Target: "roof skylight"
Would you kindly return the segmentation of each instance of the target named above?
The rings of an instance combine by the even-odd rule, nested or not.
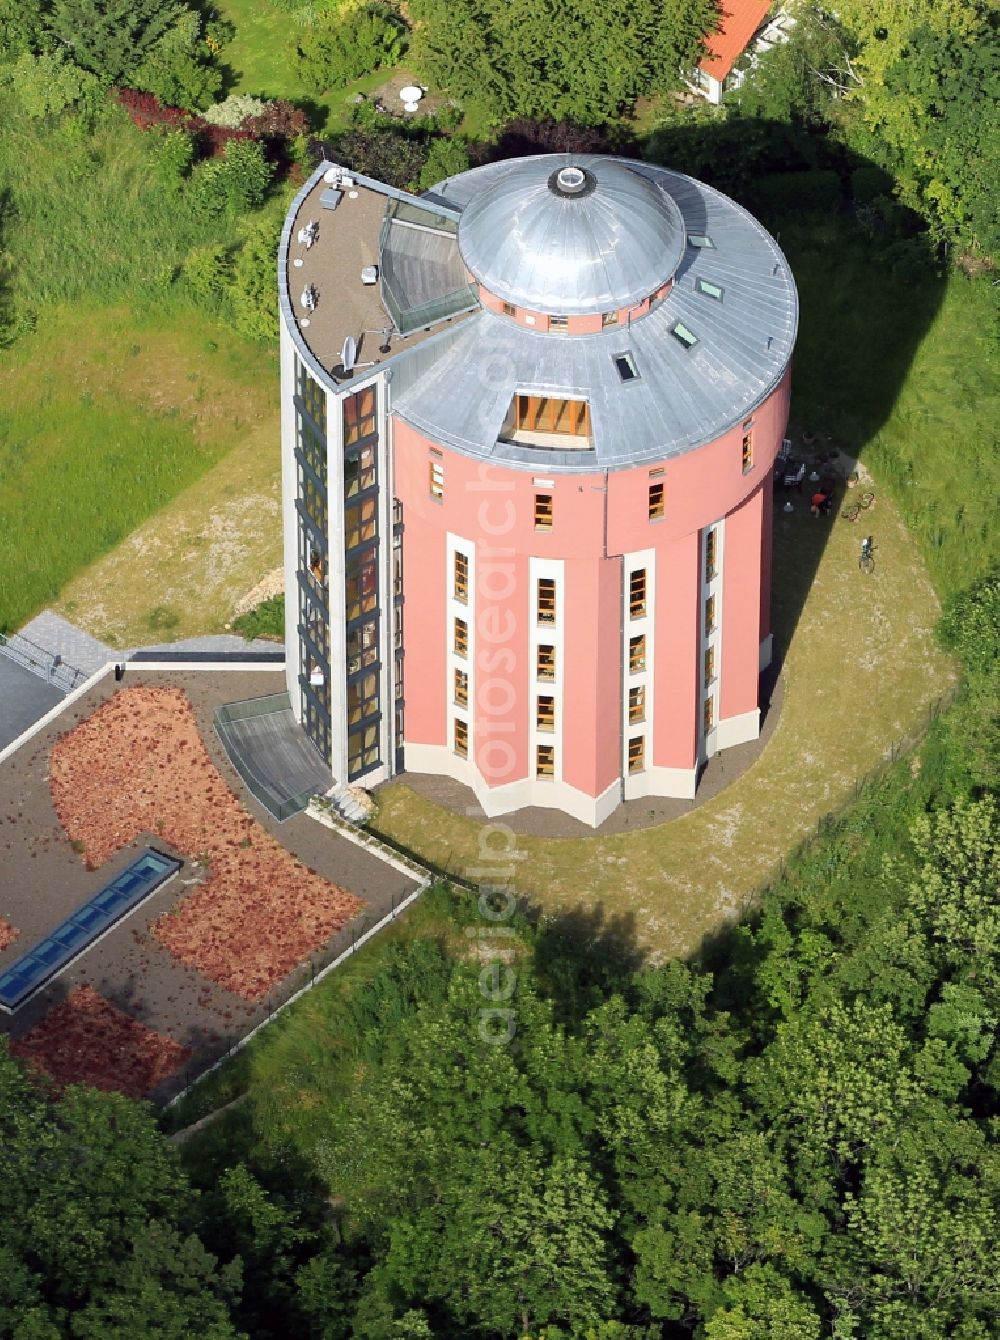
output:
[[[711,237],[707,235],[692,233],[688,233],[687,238],[688,244],[697,249],[715,249],[715,245]]]
[[[715,300],[721,302],[724,295],[724,289],[718,285],[712,282],[702,278],[698,278],[695,283],[695,287],[698,292]]]
[[[613,355],[612,358],[621,381],[625,383],[639,379],[640,375],[633,356],[629,351],[624,353]]]
[[[671,329],[671,333],[684,347],[689,349],[695,345],[698,341],[698,337],[688,328],[682,322],[677,322]]]

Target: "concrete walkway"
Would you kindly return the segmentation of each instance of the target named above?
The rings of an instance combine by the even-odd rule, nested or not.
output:
[[[280,643],[258,639],[250,641],[233,634],[211,635],[123,650],[110,647],[77,627],[62,616],[46,609],[19,630],[20,634],[52,656],[60,656],[65,665],[81,672],[86,679],[110,662],[123,662],[131,659],[137,652],[175,654],[189,652],[200,656],[215,654],[221,657],[232,657],[244,653],[274,653],[283,650]],[[58,687],[45,682],[40,676],[0,655],[0,749],[10,743],[54,706],[63,696]]]
[[[2,750],[62,700],[63,693],[36,674],[6,657],[0,656],[0,750]]]

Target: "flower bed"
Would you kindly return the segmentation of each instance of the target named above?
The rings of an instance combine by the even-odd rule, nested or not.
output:
[[[363,906],[358,898],[307,869],[246,813],[209,759],[185,694],[177,688],[138,685],[121,691],[56,743],[51,759],[50,784],[54,805],[69,839],[81,846],[92,869],[144,832],[162,836],[178,853],[207,863],[210,877],[172,912],[160,918],[153,930],[165,948],[212,980],[248,1000],[262,999],[287,973],[346,924]]]
[[[0,952],[6,949],[18,938],[20,931],[0,916]]]
[[[48,1075],[59,1089],[71,1083],[85,1083],[106,1091],[115,1090],[135,1099],[143,1097],[178,1070],[191,1053],[170,1038],[156,1032],[123,1013],[88,986],[75,987],[65,1001],[51,1010],[30,1032],[10,1046],[13,1054]]]

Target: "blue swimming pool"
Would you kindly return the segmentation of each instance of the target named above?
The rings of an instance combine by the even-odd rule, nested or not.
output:
[[[45,937],[13,962],[0,976],[0,1009],[8,1013],[13,1012],[114,924],[152,893],[181,867],[181,861],[150,847],[146,852]]]

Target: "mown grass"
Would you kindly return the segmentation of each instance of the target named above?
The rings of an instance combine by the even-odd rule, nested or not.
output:
[[[278,455],[275,358],[271,351],[254,348],[207,316],[191,311],[142,317],[129,309],[59,305],[47,310],[45,327],[21,338],[4,356],[0,377],[0,626],[15,628],[62,592],[61,609],[101,637],[110,633],[123,646],[163,632],[172,602],[181,607],[176,636],[188,631],[190,614],[150,564],[158,556],[155,541],[140,545],[130,562],[117,568],[113,585],[103,585],[87,567],[135,533],[135,529],[203,476],[228,469],[227,456],[237,451],[245,457],[232,482],[237,492],[278,486]],[[251,526],[260,552],[280,551],[280,536],[268,547],[268,535],[259,533],[258,518]],[[184,533],[176,527],[165,532],[168,553]],[[214,507],[225,507],[225,492],[212,489]],[[254,556],[246,587],[260,578]],[[276,516],[268,518],[276,537],[281,525]],[[203,589],[207,574],[191,588]],[[260,486],[254,470],[267,478]]]
[[[296,46],[311,16],[311,5],[286,9],[264,0],[221,0],[217,7],[221,15],[235,26],[235,36],[222,53],[231,81],[230,92],[290,100],[309,109],[314,128],[319,133],[333,133],[350,125],[351,97],[359,92],[367,94],[390,78],[394,71],[385,69],[366,76],[341,89],[333,89],[318,95],[310,91],[302,81],[296,58]]]

